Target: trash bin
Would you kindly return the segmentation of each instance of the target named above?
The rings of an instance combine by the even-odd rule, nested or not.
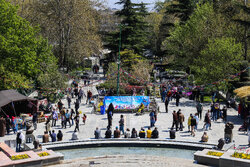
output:
[[[105,113],[105,109],[104,105],[102,106],[100,106],[100,111],[103,116]]]

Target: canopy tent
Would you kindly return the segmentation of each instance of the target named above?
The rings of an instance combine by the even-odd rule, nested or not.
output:
[[[234,91],[237,95],[237,96],[241,98],[248,97],[250,96],[250,86],[244,86],[242,87],[234,90]]]
[[[18,115],[22,112],[30,112],[30,113],[36,109],[36,102],[37,100],[23,95],[19,93],[15,90],[2,90],[4,91],[0,91],[0,111],[2,110],[5,114],[12,115]],[[33,103],[30,103],[31,102]],[[29,105],[30,104],[32,105]]]

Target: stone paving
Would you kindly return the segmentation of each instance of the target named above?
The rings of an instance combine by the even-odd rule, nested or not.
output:
[[[175,107],[175,101],[171,101],[169,107],[169,113],[166,113],[164,103],[161,102],[160,99],[156,99],[157,102],[160,108],[160,112],[157,117],[158,119],[155,125],[159,131],[159,139],[169,139],[169,131],[172,124],[172,111],[175,110],[181,109],[184,116],[185,114],[184,131],[178,131],[176,134],[176,140],[183,141],[188,141],[199,142],[203,133],[202,128],[204,124],[203,120],[204,120],[205,111],[209,110],[209,104],[204,104],[204,107],[202,119],[199,123],[197,131],[195,137],[192,137],[188,131],[187,133],[187,120],[189,115],[196,112],[195,102],[185,98],[181,98],[179,107]],[[87,115],[86,126],[81,122],[80,127],[80,131],[77,137],[81,140],[94,138],[94,131],[96,127],[100,127],[102,138],[104,136],[108,122],[106,113],[105,115],[96,114],[92,113],[93,107],[85,104],[86,98],[84,98],[81,105],[80,110]],[[131,131],[135,127],[138,133],[141,127],[147,128],[150,124],[148,112],[140,116],[135,116],[135,114],[129,113],[124,113],[125,121],[125,129],[129,127]],[[243,132],[238,132],[238,129],[242,123],[242,120],[237,117],[237,113],[234,109],[228,108],[228,121],[232,121],[235,125],[233,132],[234,138],[236,145],[246,145],[248,141],[248,136]],[[224,129],[225,125],[220,118],[217,122],[212,122],[212,130],[208,131],[209,140],[208,143],[217,144],[218,139],[224,136]],[[63,134],[63,140],[68,141],[70,140],[75,127],[73,125],[70,129],[68,125],[66,129],[61,129],[61,120],[57,121],[57,126],[53,128],[57,134],[58,130],[62,130]],[[42,136],[45,129],[45,123],[39,123],[38,128],[34,133],[35,137],[37,137],[42,143]],[[113,122],[112,131],[119,125],[120,113],[115,113],[113,117]],[[0,137],[0,142],[3,142],[5,140],[15,140],[16,136],[12,131],[11,134],[4,137]],[[67,108],[66,100],[64,99],[62,100]]]

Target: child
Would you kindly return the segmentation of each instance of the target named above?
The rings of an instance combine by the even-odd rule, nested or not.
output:
[[[82,117],[84,125],[85,125],[86,118],[87,118],[86,114],[83,114],[83,117]]]

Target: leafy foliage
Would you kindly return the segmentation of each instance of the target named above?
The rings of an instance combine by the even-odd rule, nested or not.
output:
[[[144,3],[139,4],[135,4],[130,1],[132,0],[122,0],[116,3],[123,5],[123,8],[119,11],[116,12],[116,14],[121,20],[122,27],[121,34],[121,50],[128,49],[128,50],[132,50],[136,53],[142,55],[143,53],[143,49],[148,45],[147,34],[149,30],[148,29],[149,26],[145,19],[145,18],[148,14],[147,10]],[[120,32],[119,31],[115,31],[108,34],[108,37],[106,38],[107,46],[113,53],[117,53],[118,52],[119,36]]]
[[[194,63],[191,67],[192,70],[195,71],[197,84],[198,83],[210,83],[216,81],[218,81],[223,78],[227,78],[229,75],[234,74],[239,71],[240,71],[239,67],[242,59],[242,47],[240,43],[236,43],[234,38],[220,38],[218,39],[209,40],[207,46],[206,44],[206,48],[202,50],[200,55],[196,60],[195,58]]]
[[[175,55],[175,63],[181,65],[187,69],[191,69],[191,71],[195,76],[195,80],[199,83],[204,83],[217,81],[233,73],[239,69],[239,61],[242,59],[239,57],[242,53],[241,43],[239,45],[234,38],[234,30],[236,29],[236,25],[226,21],[224,16],[222,14],[215,12],[214,8],[212,3],[203,3],[205,4],[198,5],[197,8],[191,16],[189,20],[183,25],[177,24],[174,30],[170,33],[170,37],[165,40],[163,45],[169,53]]]
[[[4,0],[0,0],[0,60],[0,72],[1,76],[0,89],[4,89],[17,88],[21,87],[26,88],[31,87],[30,83],[33,81],[38,84],[37,78],[43,73],[53,71],[54,73],[57,69],[56,60],[51,51],[51,47],[49,46],[47,41],[38,35],[39,29],[35,27],[30,26],[29,22],[17,15],[17,8],[12,5]]]
[[[101,49],[101,41],[100,37],[98,33],[98,29],[99,14],[96,9],[96,7],[100,7],[98,0],[69,0],[65,1],[51,0],[35,0],[23,5],[24,11],[23,17],[27,18],[33,25],[39,25],[41,28],[41,32],[44,37],[48,38],[49,43],[53,45],[53,50],[54,54],[58,59],[58,63],[60,67],[67,67],[72,70],[78,63],[81,63],[84,57],[88,57],[93,54],[99,54],[99,50]]]

